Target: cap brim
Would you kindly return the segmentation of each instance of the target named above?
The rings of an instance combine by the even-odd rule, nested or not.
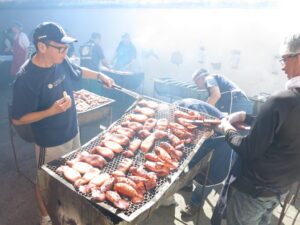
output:
[[[77,39],[67,36],[63,37],[60,41],[60,43],[64,44],[68,44],[73,42],[77,42]]]

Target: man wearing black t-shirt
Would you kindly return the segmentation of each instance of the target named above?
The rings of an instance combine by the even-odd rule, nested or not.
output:
[[[46,22],[39,25],[35,30],[33,36],[35,46],[37,50],[23,66],[19,72],[13,88],[12,118],[15,125],[29,124],[31,125],[36,145],[36,154],[38,169],[43,164],[53,160],[71,151],[80,147],[76,110],[73,93],[73,84],[82,78],[95,79],[99,79],[103,81],[107,87],[111,87],[115,83],[112,79],[101,73],[93,71],[84,67],[80,67],[70,62],[67,55],[69,44],[77,40],[68,36],[60,25],[50,22]],[[42,217],[40,224],[52,224],[42,199],[38,185],[36,185],[36,195],[39,207]]]
[[[240,173],[231,185],[228,196],[227,217],[227,224],[234,225],[267,225],[271,224],[271,218],[273,209],[282,201],[287,194],[292,184],[300,180],[300,88],[300,33],[294,34],[287,38],[283,47],[281,55],[282,69],[287,76],[288,80],[285,86],[285,90],[279,92],[271,96],[263,106],[260,112],[255,120],[244,112],[238,112],[229,116],[228,118],[223,119],[219,129],[226,134],[225,138],[228,143],[237,154],[241,160],[242,166]],[[252,128],[247,136],[240,135],[231,124],[238,121],[243,121],[247,123],[252,123]]]
[[[101,40],[101,36],[99,33],[95,32],[91,34],[90,40],[82,45],[79,50],[80,56],[80,65],[95,71],[100,71],[100,64],[105,67],[110,68],[111,68],[111,66],[105,56],[102,49],[101,44],[100,46]],[[97,93],[98,91],[98,83],[94,81],[90,80],[82,80],[82,87],[90,91]]]
[[[98,32],[93,32],[91,36],[89,41],[82,45],[79,50],[80,54],[80,65],[96,71],[99,71],[100,61],[103,66],[110,68],[111,67],[106,58],[100,45],[101,41],[101,36]]]

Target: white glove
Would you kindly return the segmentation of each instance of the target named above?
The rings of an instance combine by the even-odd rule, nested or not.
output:
[[[244,111],[241,111],[237,112],[230,114],[227,116],[226,117],[226,118],[231,124],[236,122],[243,121],[246,119],[246,112]]]
[[[226,118],[224,118],[221,120],[221,124],[218,125],[215,129],[215,131],[222,134],[226,134],[229,130],[236,130]]]

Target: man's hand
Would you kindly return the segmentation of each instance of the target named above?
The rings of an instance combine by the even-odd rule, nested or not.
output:
[[[246,118],[246,112],[244,111],[240,111],[238,112],[237,112],[230,114],[229,115],[225,117],[229,122],[230,123],[232,124],[236,122],[243,122]]]
[[[51,115],[55,115],[66,111],[72,106],[72,101],[70,96],[65,92],[63,93],[64,97],[56,101],[49,109],[49,111]]]
[[[221,120],[221,124],[218,125],[215,129],[215,131],[222,134],[226,134],[229,130],[236,130],[226,118],[224,118]]]
[[[101,73],[101,75],[99,72],[99,78],[103,81],[104,85],[105,86],[109,88],[112,88],[113,85],[115,85],[115,81],[111,78],[106,75],[105,75]]]

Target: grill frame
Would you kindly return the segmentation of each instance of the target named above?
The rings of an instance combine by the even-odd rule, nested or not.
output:
[[[98,95],[85,89],[81,89],[76,92],[87,92],[90,94],[105,100],[106,101],[102,103],[95,107],[94,107],[82,112],[77,112],[77,114],[78,122],[79,126],[85,125],[92,122],[99,120],[100,120],[103,118],[108,117],[108,120],[111,120],[111,111],[112,105],[115,101],[115,100],[105,97]]]
[[[184,158],[180,161],[180,165],[177,170],[173,172],[166,178],[159,178],[157,187],[153,190],[149,191],[144,195],[146,200],[148,198],[150,199],[139,204],[130,203],[130,206],[128,210],[122,211],[116,208],[109,203],[108,202],[92,203],[94,205],[105,209],[114,214],[120,219],[130,222],[134,220],[162,199],[162,197],[180,175],[206,139],[210,137],[213,133],[213,130],[205,128],[203,131],[199,131],[196,143],[189,145],[188,147],[184,147]],[[71,152],[66,155],[43,166],[42,169],[65,185],[70,189],[91,202],[91,194],[86,195],[80,192],[73,187],[73,185],[64,178],[54,172],[56,168],[64,164],[66,160],[74,158],[76,154],[82,151],[89,150],[100,142],[101,138],[105,133],[125,120],[125,117],[133,111],[138,101],[136,101],[129,107],[122,117],[110,125],[108,129],[102,132],[85,144],[81,148]],[[174,110],[180,110],[186,112],[190,110],[182,107],[176,106],[173,104],[167,103],[159,100],[144,96],[144,99],[153,101],[168,106],[163,109],[159,109],[155,118],[164,118],[165,114],[169,116],[169,121],[173,122],[174,118],[173,114]],[[118,154],[108,163],[111,168],[104,167],[103,172],[110,172],[114,171],[118,164],[124,157],[120,154]],[[135,164],[141,164],[146,159],[140,160],[136,160],[143,157],[143,153],[139,152],[135,156],[133,166],[138,166]],[[127,212],[133,209],[136,205],[140,205],[131,213]],[[200,114],[208,118],[214,118],[214,117],[204,114]],[[156,141],[155,146],[160,142],[161,141]],[[110,165],[114,163],[114,166]]]

